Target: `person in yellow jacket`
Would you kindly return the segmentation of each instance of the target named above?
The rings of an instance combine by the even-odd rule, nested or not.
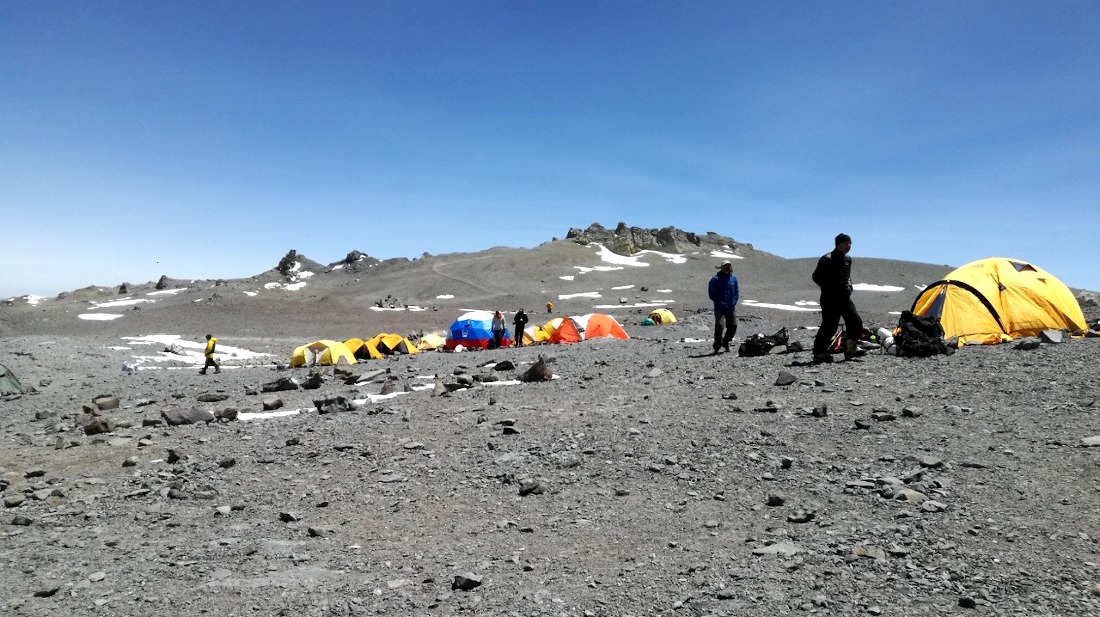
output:
[[[213,366],[215,369],[215,373],[221,373],[220,365],[215,359],[215,350],[217,342],[216,338],[209,334],[206,334],[206,345],[204,353],[205,357],[205,364],[199,373],[205,375],[209,367]]]

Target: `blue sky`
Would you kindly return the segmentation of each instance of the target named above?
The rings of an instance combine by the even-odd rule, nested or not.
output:
[[[854,236],[853,255],[957,265],[990,255],[1029,259],[1073,286],[1100,290],[1100,213],[1100,2],[622,2],[618,1],[126,2],[0,0],[0,202],[4,251],[0,297],[172,278],[243,278],[270,269],[290,249],[327,264],[355,249],[382,258],[483,250],[495,245],[531,247],[592,222],[716,232],[785,257],[818,256],[842,230]]]

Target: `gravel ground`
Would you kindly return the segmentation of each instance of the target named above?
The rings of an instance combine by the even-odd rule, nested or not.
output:
[[[335,615],[740,615],[813,613],[847,615],[1099,615],[1100,448],[1087,445],[1100,434],[1095,337],[1021,351],[1010,345],[964,349],[951,356],[909,360],[873,353],[854,361],[812,367],[808,351],[753,358],[709,354],[710,315],[697,290],[714,270],[702,257],[691,271],[645,272],[653,292],[615,290],[638,281],[634,271],[599,274],[582,283],[634,301],[665,287],[681,322],[656,328],[635,325],[645,306],[617,311],[632,339],[466,353],[423,353],[321,372],[317,389],[264,392],[284,377],[306,382],[315,368],[285,369],[292,346],[314,338],[437,329],[456,316],[458,307],[540,306],[554,280],[507,283],[495,290],[486,271],[463,275],[475,293],[437,302],[436,310],[375,312],[363,300],[383,291],[332,279],[304,299],[247,298],[235,291],[256,281],[195,284],[171,301],[153,303],[112,322],[83,322],[75,316],[113,292],[90,290],[35,307],[0,306],[1,361],[35,391],[0,401],[0,484],[5,505],[0,515],[0,612],[6,615],[106,614]],[[225,350],[222,374],[198,375],[194,355],[158,362],[136,360],[166,347],[122,337],[179,333],[185,351],[197,348],[206,329],[217,333]],[[748,308],[741,313],[741,336],[791,327],[792,339],[810,347],[814,314]],[[907,294],[860,297],[868,322],[885,324]],[[883,283],[935,271],[857,259]],[[775,280],[759,299],[788,302],[808,295],[805,288]],[[751,282],[789,266],[764,257],[740,269]],[[218,419],[172,427],[165,419],[195,409]],[[560,301],[564,314],[589,313],[596,299]],[[555,378],[548,381],[519,381],[541,359]],[[456,260],[446,256],[421,263],[425,276]],[[265,406],[289,414],[258,420]],[[108,433],[86,434],[95,417]],[[271,356],[231,356],[233,347]]]

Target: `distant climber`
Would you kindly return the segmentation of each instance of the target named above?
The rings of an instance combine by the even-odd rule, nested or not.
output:
[[[514,317],[513,322],[515,326],[515,347],[523,347],[523,333],[529,319],[524,310],[520,308]]]
[[[220,365],[215,359],[215,350],[218,339],[209,334],[206,334],[206,345],[204,353],[205,361],[203,368],[198,372],[204,375],[207,373],[207,369],[212,366],[215,368],[215,373],[220,373],[221,371]]]

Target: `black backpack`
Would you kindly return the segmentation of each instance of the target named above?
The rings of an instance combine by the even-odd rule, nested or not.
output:
[[[950,354],[954,352],[954,348],[948,345],[944,339],[944,331],[938,318],[934,317],[916,315],[910,311],[904,311],[901,315],[899,322],[899,332],[895,337],[899,355],[913,357],[928,357],[933,355]]]
[[[751,336],[741,343],[738,348],[738,355],[744,357],[762,356],[768,354],[773,347],[780,346],[786,346],[789,341],[789,337],[786,328],[782,328],[775,334],[768,336],[757,334]]]

